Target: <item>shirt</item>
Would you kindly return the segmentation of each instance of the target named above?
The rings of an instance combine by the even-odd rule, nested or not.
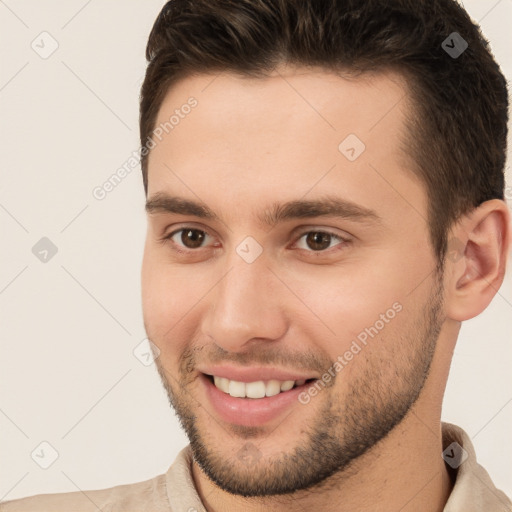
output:
[[[83,491],[49,494],[42,494],[0,503],[0,512],[99,512],[176,512],[206,512],[194,485],[191,471],[192,457],[191,446],[187,445],[179,454],[166,473],[146,481],[99,490]],[[462,463],[453,470],[455,480],[453,488],[443,512],[512,512],[512,503],[505,494],[494,486],[486,470],[477,463],[474,448],[468,436],[460,427],[447,423],[442,423],[444,458],[452,466],[459,465],[450,460],[457,460]],[[451,444],[457,442],[459,446]]]

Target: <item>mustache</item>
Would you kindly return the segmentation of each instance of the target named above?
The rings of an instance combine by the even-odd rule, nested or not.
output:
[[[334,363],[326,354],[314,350],[302,351],[285,349],[281,347],[255,346],[243,352],[228,352],[218,345],[211,344],[186,348],[180,357],[179,367],[182,375],[188,375],[196,370],[197,365],[201,363],[215,364],[230,363],[241,366],[254,366],[279,367],[285,369],[305,370],[307,372],[316,372],[321,374]],[[270,344],[273,342],[264,342]]]

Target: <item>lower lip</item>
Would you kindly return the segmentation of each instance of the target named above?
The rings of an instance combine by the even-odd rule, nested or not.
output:
[[[221,419],[229,423],[245,426],[261,426],[277,418],[289,409],[294,404],[300,405],[298,397],[306,388],[310,387],[311,383],[307,383],[271,397],[265,397],[258,399],[232,397],[232,396],[220,390],[203,374],[199,377],[203,383],[207,395],[213,407]]]

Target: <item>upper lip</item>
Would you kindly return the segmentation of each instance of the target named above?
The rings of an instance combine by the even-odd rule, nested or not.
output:
[[[227,379],[245,383],[259,381],[266,381],[271,380],[286,381],[290,380],[294,381],[311,379],[316,377],[310,374],[306,374],[298,371],[267,367],[240,367],[225,365],[208,366],[198,367],[198,370],[205,374],[214,376],[227,378]]]

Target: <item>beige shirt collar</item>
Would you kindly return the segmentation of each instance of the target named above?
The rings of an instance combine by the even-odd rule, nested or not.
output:
[[[477,461],[474,447],[469,437],[464,430],[457,426],[449,423],[442,423],[444,456],[445,460],[449,460],[446,455],[452,455],[452,450],[447,451],[452,443],[456,443],[464,449],[467,454],[467,458],[455,471],[456,480],[451,494],[444,508],[444,512],[508,512],[512,511],[512,503],[502,491],[496,488],[487,472]]]

